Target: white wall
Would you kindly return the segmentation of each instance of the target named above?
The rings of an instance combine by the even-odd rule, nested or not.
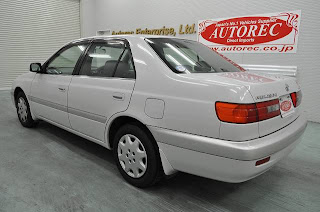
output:
[[[199,20],[211,18],[239,16],[294,10],[302,10],[302,15],[297,53],[293,54],[226,54],[234,61],[241,64],[285,65],[292,65],[298,67],[298,80],[303,90],[303,107],[307,112],[309,121],[320,122],[320,62],[320,46],[319,41],[320,29],[319,25],[320,21],[320,3],[316,0],[303,1],[299,0],[231,0],[227,1],[215,0],[163,0],[159,1],[155,0],[82,0],[82,15],[85,20],[82,24],[82,35],[86,36],[95,35],[97,30],[111,29],[116,31],[121,30],[131,30],[135,31],[136,28],[159,28],[163,26],[170,27],[177,29],[180,24],[186,24],[197,23]],[[196,34],[183,36],[192,39],[196,39]]]
[[[83,37],[87,37],[92,36],[96,34],[96,12],[95,14],[96,6],[96,1],[94,0],[80,0],[80,18],[81,32],[81,36]]]

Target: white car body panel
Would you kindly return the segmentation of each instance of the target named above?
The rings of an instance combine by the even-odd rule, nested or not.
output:
[[[263,121],[247,124],[236,124],[221,122],[217,117],[215,109],[215,101],[244,104],[272,100],[267,98],[256,98],[271,93],[276,93],[277,97],[300,90],[294,79],[275,76],[243,73],[232,75],[224,73],[210,74],[176,74],[164,63],[144,39],[146,37],[134,36],[113,36],[127,39],[130,45],[136,72],[136,79],[98,78],[93,77],[75,76],[62,77],[63,80],[53,79],[49,82],[49,78],[44,80],[42,74],[29,73],[21,76],[14,83],[12,89],[12,96],[16,88],[21,88],[29,99],[33,118],[42,119],[78,135],[100,144],[110,149],[109,131],[113,121],[120,117],[128,116],[137,120],[146,126],[154,137],[158,145],[164,171],[168,175],[178,171],[182,171],[214,179],[230,182],[241,182],[261,174],[290,152],[299,141],[306,126],[306,120],[297,107],[293,114],[284,118],[279,116]],[[66,107],[67,111],[57,111],[57,108],[47,107],[31,100],[29,96],[52,102]],[[272,157],[270,161],[260,166],[255,166],[255,161],[268,156]],[[290,87],[290,91],[285,91],[285,83]],[[65,92],[58,91],[61,86],[65,88]],[[102,40],[106,37],[96,37]]]
[[[70,123],[68,117],[67,105],[68,103],[68,89],[71,81],[72,75],[60,75],[40,74],[36,74],[31,86],[31,90],[28,96],[30,100],[30,107],[32,108],[34,115],[40,118],[42,117],[50,120],[66,127],[70,127]]]
[[[11,92],[11,96],[13,104],[15,105],[14,93],[17,88],[20,88],[25,94],[29,102],[30,102],[28,98],[29,94],[30,94],[32,82],[36,75],[36,73],[28,72],[30,73],[28,73],[21,75],[15,79],[12,85]],[[35,115],[33,114],[33,110],[31,110],[31,114],[33,118],[33,119],[37,119]]]
[[[124,111],[128,108],[135,82],[136,80],[116,78],[103,78],[80,76],[73,76],[68,95],[68,99],[69,117],[72,129],[76,130],[105,143],[105,131],[107,120],[116,113]]]

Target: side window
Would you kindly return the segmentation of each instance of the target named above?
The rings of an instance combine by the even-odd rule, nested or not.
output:
[[[76,46],[72,46],[57,54],[53,60],[47,65],[46,72],[48,74],[55,74],[70,75],[72,74],[78,60],[84,50],[85,50],[86,46],[84,45],[74,45]]]
[[[131,53],[131,51],[127,48],[126,48],[118,64],[116,71],[114,75],[114,77],[125,78],[130,78],[135,79],[135,71],[133,63],[133,59]]]
[[[131,78],[135,78],[134,69],[131,54],[129,50],[125,45],[123,41],[115,40],[111,40],[113,41],[109,41],[102,43],[96,43],[91,46],[86,57],[82,66],[79,74],[82,75],[92,76],[99,77],[114,77]]]

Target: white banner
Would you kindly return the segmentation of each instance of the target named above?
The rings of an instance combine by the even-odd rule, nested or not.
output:
[[[301,17],[301,10],[294,11],[274,13],[237,17],[213,19],[201,20],[198,23],[198,41],[208,46],[214,50],[223,53],[296,53],[298,40],[299,28]]]

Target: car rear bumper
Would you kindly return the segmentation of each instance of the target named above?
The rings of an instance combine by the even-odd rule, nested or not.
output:
[[[301,114],[294,122],[278,131],[264,137],[242,142],[236,142],[210,138],[173,131],[155,127],[149,127],[159,145],[160,153],[165,173],[170,174],[176,171],[181,171],[213,179],[229,182],[243,182],[261,174],[269,169],[277,162],[289,154],[300,141],[307,124],[305,117]],[[270,156],[270,160],[260,166],[256,166],[256,161]]]

